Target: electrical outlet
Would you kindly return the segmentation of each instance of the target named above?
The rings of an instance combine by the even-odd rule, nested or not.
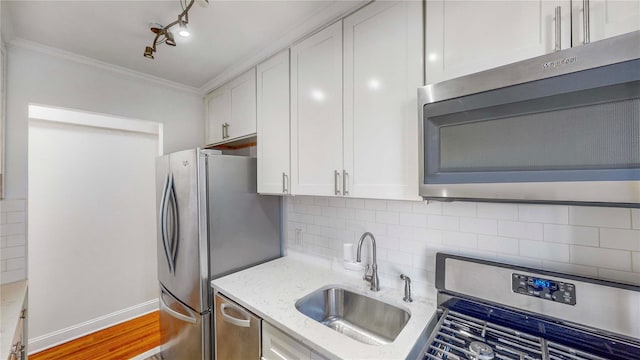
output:
[[[294,232],[294,239],[293,244],[298,246],[302,246],[303,244],[303,234],[302,229],[296,228]]]

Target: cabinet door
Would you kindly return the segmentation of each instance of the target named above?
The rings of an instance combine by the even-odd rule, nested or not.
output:
[[[214,91],[207,96],[205,100],[207,112],[207,138],[206,143],[209,144],[220,142],[223,140],[223,125],[229,121],[231,106],[230,98],[228,89],[225,86]]]
[[[417,1],[384,2],[374,3],[346,18],[344,22],[344,155],[345,170],[344,179],[345,194],[356,197],[418,200],[418,128],[416,90],[423,82],[422,55],[422,3]]]
[[[255,134],[256,132],[256,69],[253,68],[232,81],[228,84],[230,96],[231,108],[231,114],[228,128],[227,129],[227,139],[234,139]]]
[[[430,84],[553,52],[556,46],[555,35],[555,6],[561,6],[561,48],[570,48],[571,32],[571,2],[567,0],[552,0],[492,1],[426,0],[426,59],[425,63],[426,73],[426,83]]]
[[[588,14],[589,18],[589,40],[592,42],[634,31],[640,30],[640,0],[588,0],[589,10]],[[573,1],[572,4],[572,45],[575,46],[583,45],[585,40],[585,32],[584,1]]]
[[[329,196],[341,194],[342,153],[342,22],[337,22],[296,45],[291,48],[291,144],[292,194]]]
[[[290,171],[289,167],[290,155],[289,138],[290,134],[290,104],[289,100],[290,96],[289,88],[290,84],[289,71],[289,51],[288,49],[257,66],[257,152],[258,180],[257,185],[258,193],[267,194],[288,194]]]
[[[311,350],[306,347],[287,335],[276,329],[267,323],[263,321],[262,336],[262,360],[309,360],[311,357]]]

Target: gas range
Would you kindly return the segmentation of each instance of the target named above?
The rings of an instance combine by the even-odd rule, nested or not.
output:
[[[429,336],[418,359],[489,360],[493,359],[552,360],[640,359],[640,287],[530,268],[510,265],[447,254],[438,253],[436,257],[436,287],[438,291],[438,310],[427,329]]]

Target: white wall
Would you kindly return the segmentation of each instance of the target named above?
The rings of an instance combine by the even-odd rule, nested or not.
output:
[[[88,111],[159,122],[164,124],[164,149],[166,153],[189,148],[204,144],[204,121],[202,97],[197,94],[161,85],[125,74],[116,72],[31,49],[9,45],[8,64],[8,89],[6,135],[6,199],[27,199],[27,148],[28,104],[33,103]],[[153,62],[149,61],[149,66],[153,66]]]
[[[138,128],[132,131],[128,126],[142,123],[138,121],[100,117],[101,124],[86,126],[77,124],[93,124],[89,119],[93,114],[54,110],[63,114],[60,118],[44,118],[59,121],[29,120],[29,180],[28,221],[29,245],[28,252],[29,286],[29,340],[32,353],[150,311],[157,309],[158,286],[157,277],[155,189],[155,159],[159,154],[159,125],[151,132]],[[127,126],[125,131],[105,127],[117,123]],[[58,122],[72,119],[72,123]]]
[[[371,231],[376,238],[381,286],[401,289],[400,272],[412,277],[415,293],[434,297],[435,253],[441,251],[498,261],[640,285],[640,209],[547,205],[477,203],[471,202],[431,203],[403,201],[393,201],[297,196],[287,198],[288,230],[286,248],[324,258],[342,260],[343,243],[356,243],[364,231]],[[295,229],[302,229],[302,246],[293,242]]]

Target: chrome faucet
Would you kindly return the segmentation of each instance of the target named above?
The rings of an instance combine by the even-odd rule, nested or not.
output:
[[[364,280],[370,283],[370,290],[375,291],[380,291],[379,283],[379,279],[377,271],[377,265],[376,244],[375,237],[369,232],[365,232],[360,238],[358,243],[357,252],[357,257],[356,261],[361,263],[361,254],[362,246],[364,241],[367,236],[371,239],[372,249],[372,256],[373,254],[371,269],[371,274],[367,274],[370,265],[367,265],[363,279]]]

